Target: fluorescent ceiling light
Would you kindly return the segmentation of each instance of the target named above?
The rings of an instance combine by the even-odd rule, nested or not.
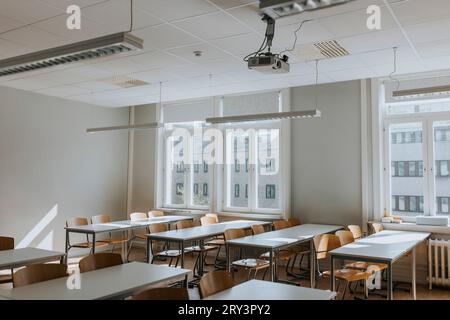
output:
[[[392,92],[392,96],[399,99],[404,98],[412,98],[430,96],[436,96],[445,95],[450,93],[450,85],[447,85],[443,86],[438,86],[432,87],[420,88],[401,90],[397,90]]]
[[[320,117],[322,113],[318,110],[309,110],[307,111],[303,111],[281,112],[276,113],[254,114],[250,115],[230,116],[224,117],[206,118],[206,123],[214,124],[227,123],[243,122],[256,121],[273,120],[288,119],[298,119]]]
[[[292,15],[301,13],[307,11],[318,10],[324,8],[342,4],[355,0],[260,0],[260,10],[265,14],[269,16],[274,19],[276,19]]]
[[[121,32],[114,34],[92,39],[41,51],[7,59],[0,60],[0,76],[6,76],[24,72],[62,65],[74,62],[80,62],[113,55],[126,53],[137,50],[143,49],[143,40],[127,32]]]
[[[153,129],[163,127],[161,126],[163,125],[158,122],[151,122],[153,123],[149,123],[134,125],[127,125],[117,126],[105,127],[93,128],[87,129],[87,133],[94,133],[110,131],[129,130],[140,130]]]

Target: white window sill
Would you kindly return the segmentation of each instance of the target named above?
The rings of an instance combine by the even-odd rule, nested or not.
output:
[[[268,220],[273,221],[271,220],[283,219],[283,218],[281,214],[271,214],[253,213],[249,213],[229,212],[220,212],[218,213],[219,217],[235,218],[240,219],[244,218],[245,219],[251,219]]]
[[[187,209],[167,208],[158,208],[154,210],[157,210],[162,211],[165,213],[169,214],[186,215],[195,215],[193,216],[203,215],[207,213],[209,213],[209,211],[201,210]]]
[[[450,226],[439,226],[417,225],[417,224],[410,222],[404,222],[402,223],[382,223],[385,229],[390,230],[411,231],[425,232],[429,232],[435,234],[449,234],[450,236]]]

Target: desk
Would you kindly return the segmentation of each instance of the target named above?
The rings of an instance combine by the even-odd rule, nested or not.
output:
[[[123,298],[127,296],[132,295],[149,287],[171,281],[185,280],[192,270],[155,265],[150,265],[145,263],[134,262],[79,274],[80,278],[79,289],[69,289],[67,284],[70,283],[71,277],[65,277],[7,290],[0,290],[0,296],[10,299],[19,300],[86,300]]]
[[[134,221],[128,220],[119,221],[115,221],[107,223],[97,224],[93,224],[81,226],[69,227],[65,227],[66,232],[65,251],[67,255],[69,248],[69,233],[77,233],[81,234],[92,235],[92,253],[95,253],[96,234],[112,232],[126,232],[130,230],[136,229],[145,228],[152,224],[161,223],[165,223],[169,224],[184,220],[192,220],[194,217],[184,216],[172,216],[168,215],[170,216],[165,216],[149,218],[141,220]],[[123,252],[124,260],[127,256],[127,248],[126,244],[123,248]]]
[[[276,280],[276,268],[273,263],[276,251],[278,251],[300,243],[310,241],[311,277],[311,287],[315,288],[315,258],[314,237],[321,234],[332,233],[343,228],[342,226],[313,224],[304,224],[302,225],[296,226],[284,229],[241,238],[227,241],[227,246],[232,247],[232,246],[241,247],[259,248],[267,250],[270,252],[270,273],[272,282]],[[231,267],[230,262],[230,257],[227,257],[228,271]],[[227,250],[229,256],[231,250]]]
[[[413,298],[416,299],[416,260],[415,262],[416,253],[415,249],[417,245],[429,238],[431,234],[424,232],[413,232],[385,230],[372,235],[334,250],[330,252],[330,286],[332,290],[335,290],[334,264],[337,259],[357,261],[361,261],[379,263],[384,263],[388,265],[387,272],[387,298],[391,301],[393,298],[392,265],[398,260],[409,252],[412,252],[412,288]]]
[[[203,300],[330,300],[336,298],[336,292],[332,292],[327,290],[322,290],[295,286],[273,282],[257,280],[250,280],[236,286],[207,297]]]
[[[61,252],[52,251],[41,249],[28,247],[26,248],[14,249],[10,250],[0,251],[0,270],[5,269],[11,269],[25,266],[37,263],[49,262],[52,261],[59,260],[63,261],[66,254]]]
[[[200,241],[199,245],[202,246],[205,239],[211,238],[215,236],[223,235],[226,230],[235,228],[249,230],[251,226],[256,224],[263,225],[269,225],[271,222],[246,220],[234,220],[236,221],[224,222],[206,226],[201,226],[158,233],[152,234],[147,234],[147,262],[149,262],[150,256],[149,252],[150,248],[150,242],[153,240],[158,240],[162,241],[175,242],[179,244],[179,248],[181,251],[181,267],[184,268],[184,263],[185,243],[189,241]],[[202,255],[200,255],[200,266],[203,265]]]

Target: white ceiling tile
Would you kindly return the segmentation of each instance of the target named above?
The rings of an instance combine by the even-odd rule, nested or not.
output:
[[[13,42],[1,39],[0,40],[0,49],[1,47],[0,54],[0,59],[4,59],[29,53],[34,50],[32,49],[24,46]]]
[[[22,26],[22,23],[17,20],[13,19],[13,18],[0,15],[0,33],[2,33],[15,28]]]
[[[206,15],[199,17],[185,20],[174,23],[179,27],[185,30],[190,33],[207,40],[216,39],[235,35],[248,33],[252,30],[237,22],[236,20],[224,13],[218,13],[214,14]]]
[[[235,55],[243,57],[255,51],[260,47],[264,37],[251,33],[247,34],[229,37],[214,40],[210,41],[215,45]]]
[[[45,94],[60,97],[65,97],[73,95],[83,94],[89,92],[87,88],[82,88],[72,85],[68,86],[60,86],[43,89],[37,90],[34,91],[41,94]]]
[[[144,47],[147,49],[156,48],[163,49],[167,49],[187,45],[189,45],[201,42],[199,39],[192,36],[187,33],[180,30],[172,26],[168,25],[160,25],[162,26],[150,27],[139,30],[134,31],[133,34],[140,37],[144,40]]]
[[[167,21],[171,21],[200,15],[210,13],[218,10],[217,8],[203,0],[135,0],[135,5],[139,8],[143,9],[162,19]]]
[[[130,75],[130,77],[151,83],[155,83],[171,81],[175,80],[180,78],[178,76],[167,71],[163,69],[154,69],[150,70],[139,72],[134,73]]]
[[[435,57],[446,56],[450,54],[450,39],[446,40],[447,41],[429,42],[423,43],[416,45],[416,48],[420,55],[422,57],[426,59]]]
[[[219,59],[226,59],[230,57],[230,55],[221,50],[214,47],[208,44],[202,43],[204,44],[198,44],[193,46],[189,46],[168,50],[171,53],[177,56],[195,63],[201,63],[206,60]],[[193,51],[200,51],[202,52],[201,56],[195,56]]]
[[[41,1],[58,8],[65,9],[69,6],[72,5],[77,5],[82,8],[88,6],[94,5],[98,3],[104,2],[104,0],[41,0]]]
[[[186,61],[174,56],[161,51],[154,51],[152,52],[137,54],[129,57],[128,59],[141,66],[141,70],[138,71],[144,71],[150,69],[164,68],[164,67],[172,65],[177,66],[186,63]]]
[[[301,29],[297,34],[297,41],[296,45],[299,45],[309,43],[313,43],[325,40],[333,39],[334,35],[324,27],[320,23],[315,21],[311,21],[304,24]],[[276,29],[275,37],[273,42],[275,46],[285,48],[292,48],[295,40],[295,36],[294,32],[298,29],[299,25],[295,24],[295,25],[282,26]]]
[[[258,3],[258,1],[252,0],[208,0],[223,9],[229,9],[242,6],[245,5],[251,4]]]
[[[69,69],[70,72],[76,75],[80,76],[85,77],[90,80],[101,79],[113,76],[114,74],[114,70],[105,70],[97,67],[93,64],[88,64],[90,65],[86,65],[74,67]]]
[[[142,66],[139,64],[134,62],[129,58],[123,58],[119,59],[116,59],[105,62],[97,63],[96,62],[95,67],[106,71],[110,71],[117,75],[126,74],[136,72],[142,70]]]
[[[169,73],[176,74],[177,76],[186,78],[198,76],[207,75],[209,74],[208,70],[200,65],[190,64],[183,64],[185,65],[175,66],[172,65],[164,68],[164,71]]]
[[[58,83],[47,80],[39,79],[40,78],[37,78],[33,79],[19,79],[10,81],[3,83],[2,84],[2,85],[19,89],[28,90],[37,90],[45,88],[53,87],[58,86]]]
[[[47,32],[34,27],[27,26],[23,28],[14,30],[4,34],[0,35],[0,38],[11,41],[36,50],[41,50],[59,46],[65,44],[67,40],[61,37],[51,34]]]
[[[405,27],[405,30],[408,35],[413,43],[416,44],[423,42],[443,40],[447,40],[449,39],[450,19],[444,19],[446,20],[441,20],[413,25]]]
[[[419,24],[425,22],[438,20],[450,17],[449,16],[450,8],[450,2],[447,0],[433,0],[429,1],[417,0],[410,0],[400,3],[391,5],[392,9],[402,25],[405,26],[413,24]]]
[[[1,0],[1,15],[9,17],[22,22],[22,23],[27,24],[32,23],[61,14],[66,12],[60,8],[57,8],[39,0],[28,0],[24,1],[12,0]]]

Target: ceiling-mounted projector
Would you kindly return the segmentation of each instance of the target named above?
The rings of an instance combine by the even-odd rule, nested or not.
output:
[[[292,15],[302,13],[300,12],[315,10],[337,5],[346,3],[355,0],[260,0],[260,10],[265,14],[274,19],[276,19]]]
[[[248,58],[248,68],[254,70],[264,73],[272,74],[277,73],[288,73],[290,70],[290,66],[287,61],[289,57],[285,56],[278,56],[269,52],[256,56]]]

